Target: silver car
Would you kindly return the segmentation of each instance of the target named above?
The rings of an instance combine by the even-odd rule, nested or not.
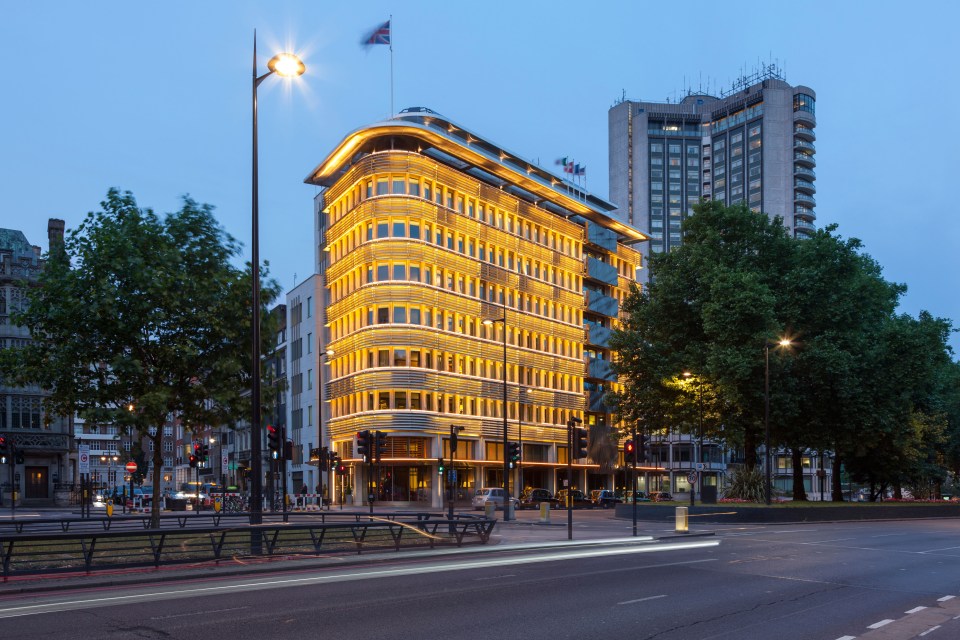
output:
[[[497,487],[487,487],[478,489],[472,499],[472,505],[475,510],[483,510],[488,502],[493,502],[497,509],[502,509],[504,501],[504,489]],[[510,499],[515,509],[519,501],[512,496]]]

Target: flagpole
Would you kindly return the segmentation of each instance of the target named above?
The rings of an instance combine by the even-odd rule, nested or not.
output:
[[[394,75],[393,52],[392,44],[394,33],[392,22],[392,13],[389,20],[390,30],[389,40],[390,38],[390,117],[395,116],[394,105]]]

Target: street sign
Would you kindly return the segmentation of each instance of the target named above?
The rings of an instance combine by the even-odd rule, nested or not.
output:
[[[138,467],[136,462],[131,461],[126,463],[124,468],[128,473],[132,473],[136,472]]]
[[[705,468],[705,464],[703,463],[696,463],[695,467],[697,471],[703,471]]]
[[[221,459],[221,466],[223,467],[227,467],[229,462],[229,457],[227,453],[223,453]],[[232,467],[230,468],[234,468],[236,467]]]
[[[78,445],[78,472],[82,474],[90,474],[90,466],[89,445]]]
[[[457,481],[457,473],[455,469],[452,469],[450,473],[450,478],[451,482],[455,484]]]
[[[696,471],[691,471],[688,475],[687,477],[688,481],[692,484],[696,483],[697,479],[698,479],[698,475]]]

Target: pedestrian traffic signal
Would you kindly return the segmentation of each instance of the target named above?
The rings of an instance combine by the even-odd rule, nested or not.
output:
[[[507,451],[510,468],[514,468],[520,461],[521,457],[521,450],[519,442],[509,442]]]
[[[629,464],[635,465],[637,461],[636,458],[636,447],[634,441],[631,439],[625,442],[624,446],[625,462]]]
[[[9,447],[8,442],[6,436],[0,435],[0,462],[5,463],[7,459],[9,452]]]
[[[198,465],[198,461],[199,463],[197,456],[193,455],[189,455],[189,466],[192,468],[196,468]]]
[[[357,452],[364,462],[369,462],[371,451],[371,446],[370,431],[368,430],[358,431],[356,435],[357,441]]]
[[[25,458],[24,453],[21,449],[14,448],[14,458],[15,464],[21,465],[25,463]]]
[[[451,454],[456,454],[458,447],[458,432],[464,428],[456,425],[451,425],[450,436],[450,441],[449,445]]]
[[[318,463],[319,472],[326,472],[330,461],[329,456],[329,450],[326,446],[319,449],[311,449],[311,461],[315,458]]]
[[[444,467],[444,460],[441,456],[437,458],[438,470],[438,474],[439,476],[443,476],[445,468]]]
[[[586,429],[578,427],[574,429],[574,459],[583,459],[587,457],[587,451],[588,433]]]
[[[386,432],[376,431],[374,434],[374,453],[376,462],[380,463],[382,457],[386,452],[387,445],[386,440]]]
[[[273,425],[268,425],[267,428],[268,446],[275,459],[278,455],[282,448],[282,435],[280,429]]]

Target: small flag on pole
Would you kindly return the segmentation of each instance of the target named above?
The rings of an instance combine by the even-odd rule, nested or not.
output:
[[[390,19],[373,30],[362,39],[361,44],[366,47],[373,45],[378,45],[382,44],[387,45],[391,45]]]

